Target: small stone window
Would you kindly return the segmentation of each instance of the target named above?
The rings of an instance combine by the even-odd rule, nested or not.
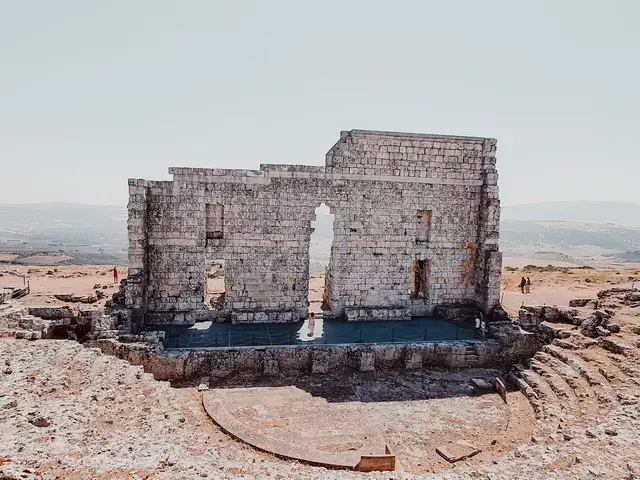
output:
[[[221,204],[215,203],[217,204],[206,204],[206,241],[223,239],[224,235],[224,206]]]
[[[416,239],[417,242],[428,242],[429,240],[431,228],[432,210],[417,210],[417,217],[419,221],[419,225],[417,234]]]
[[[413,261],[412,274],[412,286],[410,294],[411,298],[416,299],[423,299],[427,298],[428,284],[429,272],[430,266],[428,260],[421,260],[417,259]]]

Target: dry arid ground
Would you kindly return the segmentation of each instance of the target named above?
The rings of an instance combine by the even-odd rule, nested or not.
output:
[[[503,305],[510,314],[515,315],[521,305],[550,305],[567,306],[570,299],[593,297],[599,290],[612,286],[640,284],[640,265],[612,268],[581,269],[573,267],[566,263],[554,263],[561,270],[551,271],[523,270],[524,265],[535,264],[544,270],[546,263],[533,261],[509,259],[505,262],[508,266],[503,271]],[[95,292],[95,285],[106,294],[107,298],[99,300],[93,306],[101,306],[118,289],[112,278],[112,267],[83,265],[79,266],[23,266],[0,263],[0,287],[22,285],[24,279],[30,283],[31,294],[21,299],[21,303],[32,306],[51,305],[72,305],[54,298],[54,294],[64,294],[89,295]],[[321,275],[310,279],[310,296],[311,310],[319,313],[325,278]],[[532,282],[531,294],[522,295],[518,286],[522,276],[530,277]],[[218,293],[224,290],[221,278],[209,279],[208,286],[209,291]],[[126,278],[126,268],[118,267],[119,279]]]
[[[92,306],[104,306],[105,301],[118,290],[118,286],[113,280],[113,267],[101,265],[57,266],[29,266],[6,264],[0,264],[0,289],[7,286],[20,286],[28,282],[30,287],[30,294],[20,300],[22,304],[30,306],[50,306],[73,305],[72,303],[61,301],[55,298],[55,294],[74,294],[80,296],[88,296],[94,294],[98,290],[104,293],[105,297],[92,304]],[[126,278],[127,268],[118,266],[119,280]]]
[[[401,461],[396,472],[362,473],[325,469],[276,458],[230,438],[213,424],[202,408],[200,392],[192,385],[175,386],[157,381],[137,367],[69,340],[24,341],[0,337],[0,479],[38,478],[81,479],[318,479],[392,479],[425,478],[531,479],[640,478],[640,337],[635,333],[640,325],[640,308],[620,307],[614,317],[622,332],[611,336],[629,347],[622,356],[593,344],[583,349],[563,350],[554,346],[530,367],[548,382],[535,394],[543,407],[536,422],[531,407],[520,393],[511,394],[522,415],[510,413],[511,419],[500,418],[501,407],[493,393],[477,397],[443,396],[434,400],[397,398],[399,384],[411,389],[446,389],[446,381],[430,374],[389,374],[389,398],[361,405],[381,427]],[[550,304],[566,307],[573,298],[595,298],[599,290],[616,287],[640,286],[640,268],[605,269],[537,269],[523,272],[522,268],[503,272],[504,307],[513,315],[521,305]],[[22,284],[22,274],[31,282],[31,294],[19,301],[27,305],[64,305],[52,296],[59,293],[90,294],[96,284],[107,285],[106,293],[116,292],[108,266],[31,267],[0,265],[0,286]],[[450,467],[434,451],[436,445],[460,434],[483,445],[483,454]],[[372,388],[366,377],[354,379],[337,389],[346,392],[348,388]],[[312,279],[310,296],[314,302],[322,296],[322,278]],[[532,278],[532,294],[522,294],[517,286],[522,275]],[[465,372],[451,374],[460,389]],[[579,370],[565,372],[571,364]],[[320,388],[311,378],[304,380]]]
[[[502,285],[503,296],[502,305],[511,316],[516,316],[521,305],[555,305],[561,307],[567,307],[570,300],[581,298],[596,298],[596,294],[601,290],[614,287],[640,287],[640,264],[623,268],[611,269],[589,269],[540,266],[536,269],[523,270],[524,267],[509,267],[503,268]],[[530,294],[522,294],[519,286],[522,276],[530,278],[532,285]]]

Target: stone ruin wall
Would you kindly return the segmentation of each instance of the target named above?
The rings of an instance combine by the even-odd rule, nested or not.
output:
[[[349,320],[401,319],[432,312],[436,305],[470,301],[487,310],[499,303],[501,255],[498,249],[499,205],[494,139],[379,132],[354,130],[341,133],[341,138],[326,155],[326,166],[261,165],[259,170],[172,168],[173,181],[129,180],[129,273],[125,305],[144,317],[144,324],[188,324],[203,318],[229,318],[234,322],[294,322],[308,315],[309,244],[316,207],[325,202],[334,214],[334,237],[329,267],[331,274],[330,309],[324,316],[345,317]],[[225,262],[226,298],[218,310],[204,305],[205,269],[219,259]],[[421,298],[411,298],[415,285],[414,260],[423,260]]]

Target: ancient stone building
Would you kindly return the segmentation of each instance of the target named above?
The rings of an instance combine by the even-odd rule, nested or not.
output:
[[[145,324],[185,324],[204,318],[230,319],[234,322],[294,322],[308,315],[309,243],[315,208],[324,202],[335,216],[334,235],[328,274],[325,317],[343,317],[348,320],[405,319],[411,315],[430,314],[437,305],[472,303],[488,310],[499,302],[501,255],[498,247],[499,203],[494,139],[354,130],[342,132],[339,140],[327,153],[325,166],[261,165],[259,170],[169,168],[174,181],[129,180],[129,273],[126,297],[126,306],[143,315]],[[213,306],[205,304],[204,296],[206,268],[215,263],[224,264],[225,292]]]

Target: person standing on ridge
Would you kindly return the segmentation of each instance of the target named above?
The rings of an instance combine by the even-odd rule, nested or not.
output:
[[[530,277],[527,277],[526,282],[526,293],[530,294],[531,292],[531,282]]]
[[[522,276],[520,284],[521,292],[522,293],[524,294],[525,292],[525,287],[527,283],[527,282],[524,276],[523,278]]]
[[[118,267],[114,266],[113,271],[113,277],[114,283],[117,283],[118,281],[118,273],[117,268]]]

